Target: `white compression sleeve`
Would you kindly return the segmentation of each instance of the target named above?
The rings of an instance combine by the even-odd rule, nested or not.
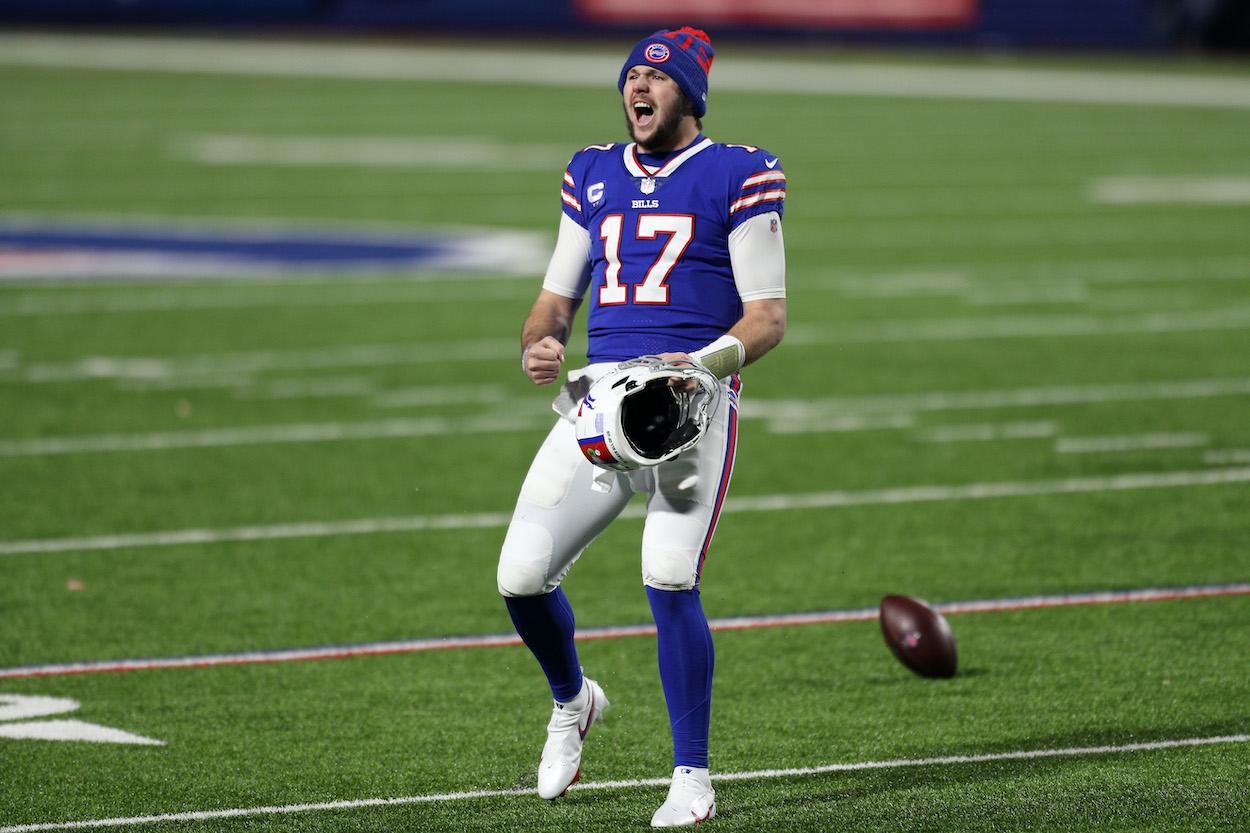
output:
[[[745,301],[785,297],[785,257],[783,237],[779,215],[775,212],[768,212],[748,219],[730,234],[728,244],[734,276],[740,298]]]
[[[543,281],[543,288],[568,298],[580,298],[584,296],[590,280],[590,236],[588,231],[567,215],[562,213],[556,244]]]

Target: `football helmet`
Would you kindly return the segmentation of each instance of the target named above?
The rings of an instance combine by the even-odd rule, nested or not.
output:
[[[719,380],[702,364],[674,363],[651,355],[623,362],[592,385],[581,402],[575,421],[577,439],[583,456],[596,466],[617,471],[631,471],[660,464],[695,446],[703,436],[718,405],[721,391]],[[672,377],[694,379],[697,387],[691,392],[682,392],[668,385]]]

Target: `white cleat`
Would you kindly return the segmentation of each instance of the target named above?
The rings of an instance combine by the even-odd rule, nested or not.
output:
[[[556,702],[548,728],[548,737],[543,749],[538,772],[538,793],[543,799],[553,800],[563,795],[571,785],[580,779],[580,763],[584,739],[592,724],[602,717],[603,711],[610,705],[599,683],[583,677],[583,686],[576,698],[568,703]]]
[[[688,767],[678,767],[674,770],[672,782],[666,801],[656,812],[651,821],[651,827],[670,827],[691,825],[708,820],[715,816],[715,795],[708,770]]]

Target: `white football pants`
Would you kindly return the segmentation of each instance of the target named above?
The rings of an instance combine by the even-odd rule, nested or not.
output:
[[[573,421],[559,418],[537,453],[526,476],[501,551],[498,568],[498,589],[503,596],[529,596],[554,592],[579,556],[622,511],[635,493],[647,494],[646,513],[641,549],[642,578],[645,584],[665,591],[695,588],[731,478],[737,438],[737,392],[741,384],[736,374],[722,382],[722,398],[701,442],[671,461],[633,472],[622,473],[598,468],[583,457],[576,439]]]

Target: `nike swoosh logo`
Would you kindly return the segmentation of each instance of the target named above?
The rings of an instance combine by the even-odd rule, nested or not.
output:
[[[589,714],[589,719],[585,728],[584,729],[579,727],[579,733],[580,739],[584,741],[584,739],[589,729],[594,721],[594,713],[595,699],[593,689],[591,692],[591,700]]]
[[[770,160],[765,160],[766,167],[770,169],[774,168],[777,164],[780,158],[774,158]]]

